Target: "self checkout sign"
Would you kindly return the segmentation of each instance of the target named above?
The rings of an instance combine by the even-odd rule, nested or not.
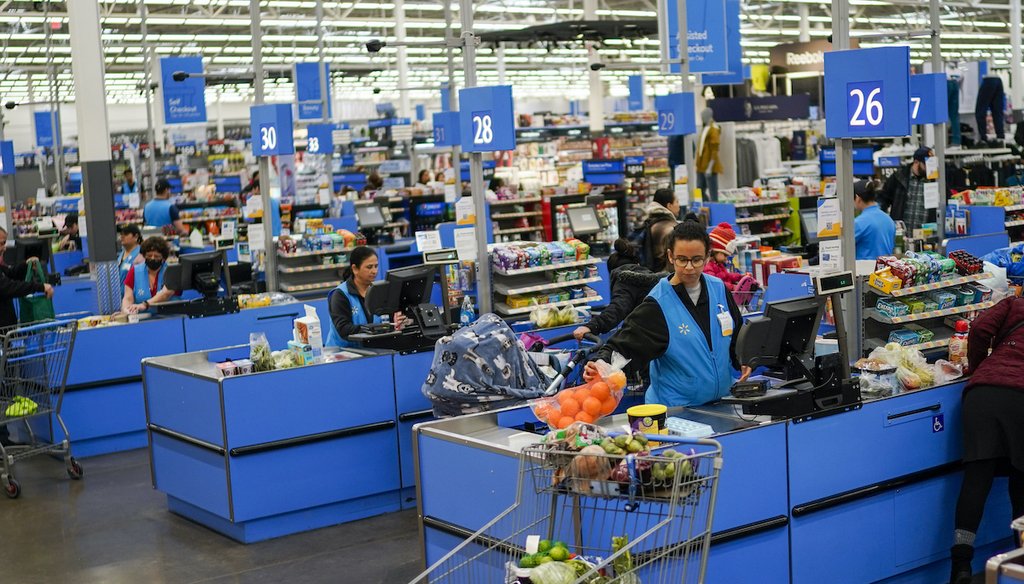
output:
[[[307,139],[306,152],[309,154],[320,154],[333,155],[333,133],[336,126],[332,123],[322,123],[320,124],[309,124],[307,127]]]
[[[253,155],[258,157],[265,156],[286,155],[295,154],[293,135],[292,107],[288,104],[253,105],[250,109],[250,126],[252,138],[252,147]]]
[[[830,113],[826,116],[826,135],[830,138],[859,138],[905,136],[910,134],[910,71],[909,48],[903,46],[826,52],[824,56],[825,76],[825,110]]]
[[[670,94],[656,97],[655,102],[658,120],[657,127],[659,135],[663,136],[684,135],[696,133],[695,106],[695,101],[693,92],[683,92]]]
[[[464,152],[488,152],[514,150],[516,145],[513,98],[511,85],[468,88],[459,91],[459,120],[460,146]]]
[[[910,80],[910,104],[911,120],[914,125],[929,124],[944,124],[949,121],[947,85],[945,73],[930,73],[932,74],[911,75]]]
[[[433,137],[434,145],[438,147],[447,147],[459,145],[461,137],[460,132],[460,115],[458,111],[447,111],[433,114]]]

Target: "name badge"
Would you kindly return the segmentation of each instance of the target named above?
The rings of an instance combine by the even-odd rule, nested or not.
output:
[[[727,337],[731,336],[733,331],[733,320],[729,311],[720,304],[718,305],[719,311],[717,316],[722,332],[722,336]]]

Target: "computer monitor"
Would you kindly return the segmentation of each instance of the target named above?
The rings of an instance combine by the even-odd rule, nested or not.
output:
[[[602,229],[598,218],[596,208],[589,206],[581,207],[568,207],[567,214],[573,234],[577,237],[598,234]]]
[[[378,315],[388,315],[424,304],[430,303],[434,280],[437,267],[432,265],[421,265],[387,271],[386,280],[374,282],[367,292],[365,299],[366,308],[372,313]]]
[[[215,298],[218,294],[223,276],[224,280],[224,288],[230,297],[231,283],[224,250],[202,252],[180,255],[178,264],[170,266],[165,274],[165,285],[172,290],[194,289],[207,298]]]
[[[379,206],[375,204],[369,205],[357,205],[355,208],[360,229],[367,229],[380,228],[384,226],[386,222]]]
[[[13,259],[10,265],[19,265],[24,263],[30,258],[38,258],[45,271],[46,268],[49,264],[50,255],[51,251],[50,240],[38,238],[22,238],[16,240],[14,244]]]
[[[825,297],[814,296],[767,303],[764,315],[752,318],[740,329],[736,347],[737,357],[741,364],[748,365],[752,367],[763,366],[778,368],[794,364],[794,359],[804,363],[813,362],[814,346],[818,329],[825,304]]]
[[[806,209],[800,211],[801,230],[807,244],[815,244],[819,243],[817,213],[817,209]]]

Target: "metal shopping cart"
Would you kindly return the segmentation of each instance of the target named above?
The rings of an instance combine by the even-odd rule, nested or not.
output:
[[[564,543],[575,556],[567,565],[575,570],[575,584],[658,584],[699,583],[704,579],[718,479],[722,463],[721,444],[712,440],[689,440],[660,435],[646,437],[661,444],[662,449],[647,455],[614,456],[557,451],[538,445],[524,449],[520,458],[520,473],[516,502],[423,572],[410,584],[515,584],[524,559],[526,564],[538,563],[538,567],[551,562],[525,552],[529,535]],[[685,444],[691,451],[686,455],[665,451],[666,442]],[[595,467],[598,475],[611,468],[611,474],[593,479]]]
[[[54,454],[63,455],[69,477],[76,480],[83,476],[83,468],[71,454],[68,430],[61,416],[61,407],[69,365],[77,330],[77,322],[73,320],[57,320],[21,325],[0,329],[0,370],[3,376],[0,380],[0,425],[9,428],[19,422],[23,423],[30,439],[28,445],[0,446],[0,484],[9,498],[20,496],[21,488],[13,473],[13,467],[20,460],[40,454]],[[51,413],[57,421],[64,436],[63,440],[50,443],[38,441],[29,420],[45,416],[53,437]]]

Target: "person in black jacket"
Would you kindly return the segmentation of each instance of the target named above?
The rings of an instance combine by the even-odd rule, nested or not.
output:
[[[933,154],[928,147],[921,147],[915,151],[911,164],[902,167],[888,178],[877,198],[880,207],[895,221],[903,221],[909,230],[919,229],[924,222],[934,221],[935,212],[926,210],[924,204],[924,185],[927,181],[926,159]]]

